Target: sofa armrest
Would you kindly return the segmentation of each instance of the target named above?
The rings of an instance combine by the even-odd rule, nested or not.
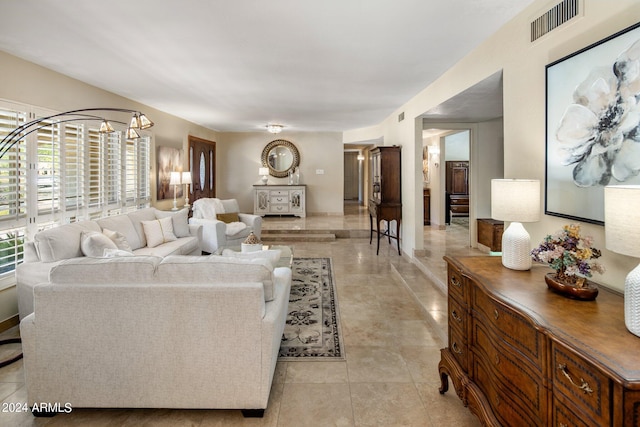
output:
[[[197,238],[200,248],[202,248],[203,234],[203,229],[202,225],[196,224],[188,224],[189,230],[190,235]]]
[[[36,262],[40,261],[35,243],[32,241],[27,241],[25,242],[24,243],[24,247],[23,262],[25,263]]]
[[[222,221],[211,219],[192,218],[188,221],[190,225],[201,226],[202,234],[201,246],[203,251],[210,253],[215,253],[218,249],[226,244],[226,224]]]
[[[240,221],[244,223],[248,226],[252,228],[253,231],[257,238],[261,239],[261,233],[262,217],[257,215],[250,214],[244,213],[239,213],[238,216]]]

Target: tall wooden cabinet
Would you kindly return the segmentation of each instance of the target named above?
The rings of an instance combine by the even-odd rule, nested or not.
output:
[[[374,219],[375,221],[375,231],[377,235],[377,254],[379,253],[380,239],[384,235],[391,243],[391,239],[396,239],[398,246],[398,253],[401,254],[400,247],[400,226],[402,215],[401,190],[401,151],[399,146],[381,146],[373,149],[370,153],[371,165],[370,170],[371,174],[370,181],[371,185],[370,192],[371,197],[369,201],[370,227],[370,245],[374,231]],[[380,221],[386,221],[386,229],[380,230]],[[392,222],[395,222],[395,230],[392,229]]]
[[[448,347],[441,350],[441,360],[438,367],[441,378],[441,393],[448,391],[449,376],[462,402],[488,426],[640,426],[640,339],[627,331],[624,321],[624,304],[622,296],[601,288],[596,301],[576,301],[551,292],[544,283],[544,275],[552,270],[539,264],[528,271],[511,270],[502,266],[500,257],[479,256],[475,257],[445,257],[448,267]]]
[[[446,215],[445,222],[450,224],[450,216],[469,217],[469,193],[468,191],[469,161],[446,161],[445,166],[446,182],[445,186],[446,190]]]

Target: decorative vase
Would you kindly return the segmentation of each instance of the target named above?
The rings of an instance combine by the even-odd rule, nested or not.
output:
[[[294,177],[294,183],[295,185],[299,185],[300,181],[300,174],[299,167],[297,167],[295,168]]]
[[[599,291],[596,284],[588,280],[584,279],[582,286],[558,279],[557,273],[547,273],[545,276],[545,281],[549,289],[559,294],[572,299],[588,301],[595,300]]]

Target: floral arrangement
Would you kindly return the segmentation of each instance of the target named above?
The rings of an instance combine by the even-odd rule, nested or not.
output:
[[[552,235],[547,235],[541,244],[530,252],[534,261],[547,264],[556,271],[557,280],[574,285],[579,288],[584,286],[587,277],[592,277],[592,272],[604,273],[604,266],[594,261],[601,256],[601,251],[592,246],[592,237],[580,237],[580,225],[565,225],[563,229]]]

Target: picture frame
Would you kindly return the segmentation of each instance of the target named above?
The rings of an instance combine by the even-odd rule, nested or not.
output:
[[[157,195],[156,200],[174,199],[174,190],[177,190],[176,198],[183,198],[183,192],[182,185],[175,186],[175,189],[169,185],[170,179],[170,173],[176,171],[181,172],[183,168],[182,157],[182,150],[171,147],[159,146],[156,153],[157,161]]]
[[[545,214],[604,226],[604,186],[619,184],[640,184],[640,104],[640,77],[637,72],[640,62],[640,22],[608,37],[547,65],[545,70],[546,84],[545,204]]]

